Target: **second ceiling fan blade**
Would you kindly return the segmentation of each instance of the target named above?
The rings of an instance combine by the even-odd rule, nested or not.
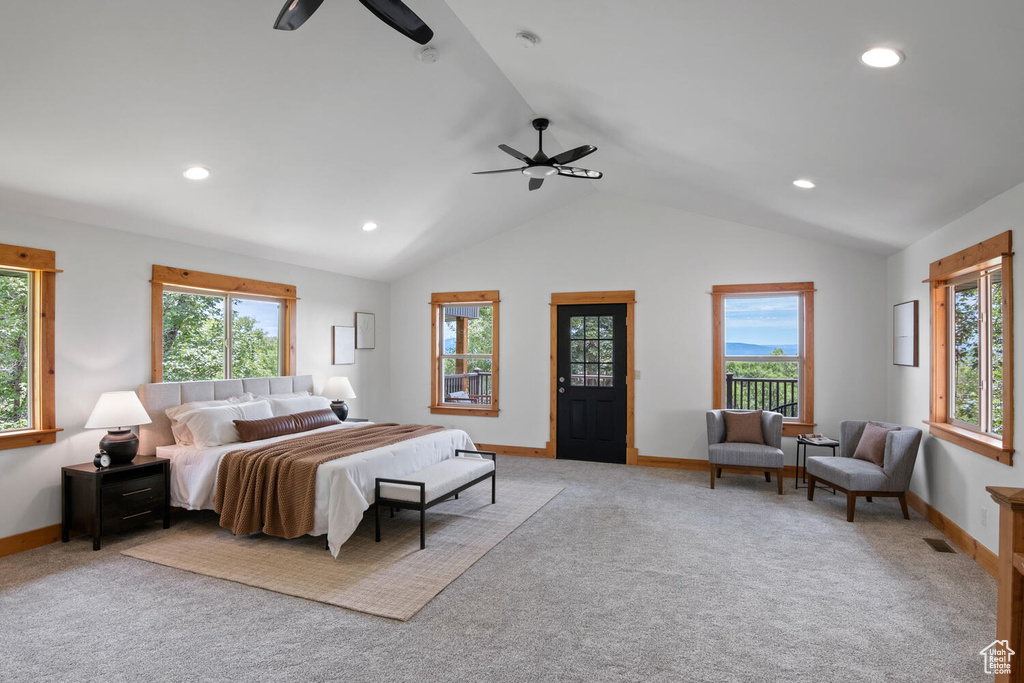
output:
[[[522,172],[523,168],[514,168],[510,169],[495,170],[478,172],[473,172],[473,174],[492,174],[501,173],[518,172]]]
[[[528,164],[533,164],[533,159],[525,154],[505,144],[499,144],[498,148],[510,155]]]
[[[588,155],[596,151],[596,147],[592,145],[584,145],[561,153],[551,158],[549,162],[555,165],[562,165],[571,163]]]
[[[529,190],[531,191],[539,189],[543,183],[543,178],[530,178],[528,185]]]
[[[359,0],[362,4],[379,18],[393,28],[421,45],[428,43],[433,37],[433,32],[417,14],[399,0]]]
[[[278,30],[294,30],[300,27],[322,4],[323,0],[287,0],[280,13],[273,27]]]

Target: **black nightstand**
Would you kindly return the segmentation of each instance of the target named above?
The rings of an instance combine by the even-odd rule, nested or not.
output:
[[[70,531],[79,531],[93,536],[93,550],[99,550],[102,534],[121,531],[162,518],[165,529],[170,527],[170,500],[169,459],[150,456],[137,456],[130,464],[98,469],[91,463],[62,467],[62,542],[68,542]]]

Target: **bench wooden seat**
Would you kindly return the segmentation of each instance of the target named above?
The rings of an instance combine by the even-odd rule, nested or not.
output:
[[[380,542],[380,511],[382,506],[393,509],[411,509],[420,511],[420,533],[421,549],[425,549],[425,511],[431,507],[446,500],[458,497],[458,493],[489,478],[492,484],[492,504],[496,503],[496,454],[491,452],[457,449],[454,457],[440,462],[410,475],[403,479],[375,477],[375,541]],[[490,455],[490,460],[483,458],[465,457],[461,454]]]

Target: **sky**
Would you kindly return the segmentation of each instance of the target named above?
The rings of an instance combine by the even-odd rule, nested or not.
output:
[[[269,336],[278,337],[280,314],[280,305],[275,303],[240,299],[234,299],[233,308],[238,315],[251,317],[256,320],[257,327],[263,329]]]
[[[793,345],[799,343],[799,296],[779,296],[781,297],[724,298],[725,342],[770,345]]]

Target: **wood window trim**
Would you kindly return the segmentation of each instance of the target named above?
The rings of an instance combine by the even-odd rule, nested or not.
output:
[[[611,291],[576,292],[568,293],[552,293],[550,305],[551,313],[550,340],[550,381],[549,440],[545,447],[546,458],[557,458],[557,330],[559,305],[618,304],[626,304],[626,354],[627,358],[626,381],[627,402],[626,411],[626,465],[638,465],[638,451],[635,445],[635,390],[634,345],[635,337],[634,328],[636,299],[634,290],[616,290]]]
[[[0,244],[0,268],[33,273],[32,302],[32,364],[33,427],[29,429],[8,431],[0,434],[0,450],[20,448],[55,443],[57,433],[63,429],[56,427],[55,391],[55,314],[56,274],[63,272],[55,267],[55,251]]]
[[[783,436],[792,437],[812,431],[816,425],[814,421],[814,297],[815,288],[813,282],[792,282],[734,285],[717,285],[712,287],[713,323],[713,409],[722,409],[724,402],[724,336],[723,299],[730,294],[801,294],[803,303],[802,378],[799,394],[800,414],[796,420],[783,422]]]
[[[1013,393],[1013,322],[1012,231],[1005,232],[931,263],[929,269],[929,277],[925,282],[930,284],[931,302],[931,387],[929,419],[925,421],[931,435],[1012,467],[1014,420]],[[1001,439],[953,425],[949,423],[948,386],[949,379],[948,336],[948,283],[970,273],[978,273],[997,266],[1001,267],[1003,284],[1003,431]]]
[[[224,294],[233,294],[268,297],[282,300],[284,319],[281,342],[283,350],[281,375],[294,375],[296,371],[296,307],[298,299],[295,286],[231,276],[227,276],[154,264],[152,269],[151,340],[152,383],[163,382],[163,294],[166,286],[181,287],[196,290]]]
[[[431,318],[431,396],[429,408],[431,414],[455,415],[485,417],[498,417],[500,412],[499,403],[499,312],[500,295],[498,290],[479,290],[473,291],[432,293],[430,302]],[[442,393],[443,385],[439,381],[442,359],[439,339],[440,327],[439,317],[444,306],[450,304],[479,304],[492,306],[491,404],[482,406],[444,404]]]

